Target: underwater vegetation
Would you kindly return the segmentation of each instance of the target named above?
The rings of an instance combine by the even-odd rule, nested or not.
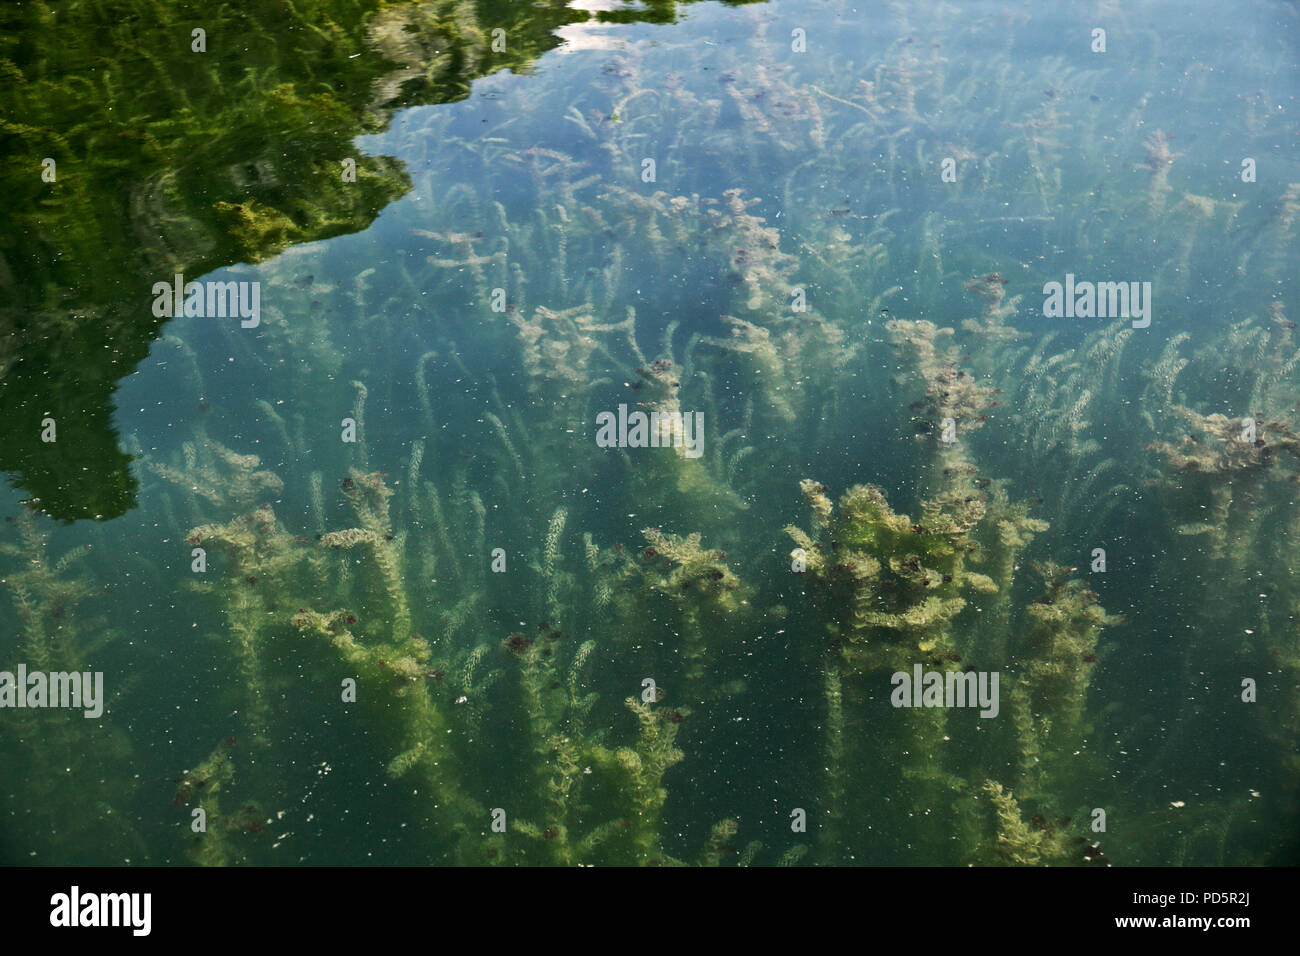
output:
[[[790,6],[757,4],[697,11],[701,22],[735,42],[702,44],[688,21],[573,54],[567,67],[492,78],[482,105],[465,99],[472,79],[506,72],[468,39],[448,61],[433,42],[452,16],[441,4],[316,3],[282,13],[315,24],[238,97],[214,67],[209,111],[218,175],[177,162],[198,141],[177,129],[128,180],[207,239],[137,248],[124,272],[139,287],[113,307],[147,325],[108,432],[133,507],[70,525],[37,494],[8,507],[0,534],[0,668],[105,673],[104,715],[51,708],[0,709],[0,859],[7,863],[582,865],[1277,865],[1300,858],[1300,344],[1293,323],[1300,168],[1284,164],[1248,187],[1216,166],[1293,133],[1278,109],[1286,51],[1266,46],[1248,94],[1212,129],[1169,103],[1226,98],[1159,28],[1167,4],[1108,12],[1110,29],[1145,54],[1120,80],[1103,59],[1021,53],[1015,11],[941,18],[932,5],[891,4],[863,42],[792,54]],[[163,329],[147,312],[152,281],[227,265],[261,284],[262,324],[179,316]],[[356,152],[369,185],[287,176],[240,179],[257,124],[294,127],[302,141],[282,155],[328,164]],[[1155,297],[1120,314],[1048,318],[1045,285],[1149,281]],[[33,249],[30,263],[3,254],[23,298],[5,314],[52,314],[89,295]],[[52,238],[79,222],[89,258],[121,211],[57,205],[23,230]],[[540,11],[513,71],[535,67],[557,11]],[[388,67],[339,58],[346,36],[389,49]],[[460,4],[455,35],[483,39],[494,22]],[[237,22],[277,40],[287,28],[251,7]],[[35,87],[35,66],[3,46],[3,60]],[[140,55],[109,70],[177,70]],[[651,4],[642,21],[675,23],[676,7]],[[818,14],[856,23],[845,3]]]
[[[35,0],[0,8],[0,184],[7,199],[0,211],[0,411],[6,421],[51,414],[77,435],[51,453],[21,429],[0,446],[0,462],[52,515],[67,520],[116,517],[134,505],[136,487],[111,416],[117,383],[143,360],[163,323],[138,307],[138,290],[175,273],[195,277],[235,263],[264,261],[292,246],[366,229],[385,206],[410,190],[410,178],[397,159],[357,151],[355,137],[384,129],[395,112],[413,105],[462,101],[476,78],[502,71],[529,72],[540,55],[560,44],[555,28],[605,20],[672,22],[680,5],[660,0],[645,10],[587,14],[559,4],[537,6],[397,0],[261,0],[217,7],[194,0]],[[507,31],[510,43],[494,49],[492,29]],[[344,163],[354,163],[352,180],[339,175]]]

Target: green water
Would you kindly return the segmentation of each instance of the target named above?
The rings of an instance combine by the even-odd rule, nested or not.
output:
[[[1087,4],[1063,12],[1006,4],[693,3],[587,13],[546,4],[244,3],[239,12],[160,2],[14,4],[0,16],[0,152],[8,204],[0,214],[0,579],[0,672],[102,672],[104,709],[9,706],[0,685],[0,860],[6,864],[871,865],[1281,865],[1300,859],[1300,511],[1296,6],[1238,2],[1197,20],[1175,3]],[[257,284],[257,316],[172,314],[153,287],[183,281]],[[1050,284],[1135,283],[1128,312],[1044,314]],[[903,700],[917,669],[941,684],[962,673],[996,698]],[[637,440],[636,413],[670,415],[661,448]]]

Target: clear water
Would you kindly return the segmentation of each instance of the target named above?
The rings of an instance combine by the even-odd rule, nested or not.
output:
[[[588,24],[521,72],[461,64],[468,94],[390,110],[383,128],[355,139],[361,186],[387,156],[410,180],[367,226],[185,278],[260,283],[260,325],[204,315],[170,318],[116,389],[111,421],[137,487],[122,513],[65,521],[16,467],[3,497],[1,669],[102,671],[108,704],[101,718],[59,709],[1,711],[0,859],[7,863],[397,864],[1283,864],[1297,860],[1300,343],[1296,336],[1297,16],[1294,4],[1238,2],[1192,17],[1182,4],[872,4],[775,2],[678,8],[675,22]],[[999,674],[997,715],[966,707],[898,707],[892,674],[921,671]],[[1044,315],[1045,284],[1077,281],[1150,283],[1150,318]],[[700,448],[601,447],[601,414],[701,411]],[[116,291],[147,321],[153,281],[171,281],[175,261],[142,245],[141,284]],[[55,357],[34,378],[75,376],[76,357]],[[879,488],[886,510],[865,506],[857,485]],[[75,415],[55,441],[76,442]]]

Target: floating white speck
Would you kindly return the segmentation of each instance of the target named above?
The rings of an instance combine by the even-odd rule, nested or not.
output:
[[[1182,808],[1186,805],[1184,801],[1174,801],[1169,805],[1174,808]]]

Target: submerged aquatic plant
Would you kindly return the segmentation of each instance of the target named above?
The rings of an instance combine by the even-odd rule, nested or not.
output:
[[[319,783],[302,754],[319,747],[345,793],[375,793],[376,821],[403,823],[403,839],[364,845],[387,859],[468,865],[966,863],[1017,865],[1252,861],[1294,819],[1300,663],[1295,424],[1299,349],[1283,307],[1298,210],[1296,186],[1259,183],[1260,203],[1225,196],[1143,104],[1115,110],[1103,73],[1055,59],[950,63],[951,43],[1006,39],[1004,27],[937,17],[936,47],[912,42],[914,11],[890,8],[885,39],[818,65],[727,43],[709,51],[669,30],[550,73],[486,85],[463,109],[406,113],[381,146],[404,161],[364,158],[353,190],[325,169],[439,81],[526,66],[546,31],[494,58],[471,6],[364,4],[321,21],[287,63],[230,77],[226,61],[176,91],[201,105],[243,90],[212,117],[260,111],[303,141],[247,156],[224,134],[192,168],[168,159],[203,130],[150,121],[141,135],[149,168],[130,199],[148,270],[242,258],[271,295],[259,332],[177,325],[148,374],[196,423],[173,440],[120,404],[145,503],[140,528],[95,532],[96,551],[51,560],[37,518],[24,510],[0,548],[17,652],[46,667],[82,667],[118,610],[159,624],[137,642],[153,655],[176,654],[212,694],[185,705],[172,770],[128,780],[131,752],[58,715],[34,714],[1,747],[25,760],[49,857],[79,859],[64,842],[88,837],[61,822],[60,764],[93,779],[101,823],[130,805],[172,812],[147,852],[212,865],[340,858],[357,841],[317,838],[302,813],[270,842],[266,823],[301,810]],[[1160,295],[1228,316],[1204,335],[1116,315],[1091,327],[1044,326],[1032,305],[1046,260],[1077,270],[1105,260],[1159,279]],[[1219,794],[1218,770],[1182,771],[1187,741],[1217,725],[1241,726],[1271,803],[1226,793],[1195,809],[1197,835],[1174,835],[1166,785]],[[597,417],[623,407],[667,420],[666,447],[606,447],[595,440]],[[998,707],[895,706],[891,688],[918,673],[936,689],[1001,685]],[[118,554],[135,606],[96,611],[97,589],[77,569]],[[34,235],[49,249],[52,224],[104,220],[105,211],[57,193]],[[351,230],[409,185],[375,234],[271,255],[293,244]],[[1276,140],[1284,122],[1260,100],[1241,107],[1255,144]],[[120,80],[156,67],[143,50],[135,67],[113,66],[93,102],[131,100]],[[1238,715],[1228,670],[1255,678],[1271,704]],[[8,70],[23,103],[43,101],[34,61]],[[734,12],[736,28],[769,47],[769,20],[758,8]],[[75,156],[103,139],[90,124],[47,141]],[[60,292],[25,282],[20,292],[50,326]],[[1133,677],[1154,660],[1161,703],[1135,701]],[[34,151],[48,132],[3,119],[0,131]],[[341,67],[345,37],[389,62]],[[1153,754],[1139,770],[1115,773],[1121,752]],[[1104,841],[1087,828],[1100,808],[1115,822]],[[75,77],[42,79],[66,103]],[[684,415],[704,420],[688,455]],[[139,847],[123,827],[101,846]],[[190,630],[215,640],[169,651]],[[323,92],[357,67],[364,83]],[[200,210],[186,186],[209,175]],[[656,49],[689,65],[664,73]],[[0,353],[6,383],[19,359]]]

